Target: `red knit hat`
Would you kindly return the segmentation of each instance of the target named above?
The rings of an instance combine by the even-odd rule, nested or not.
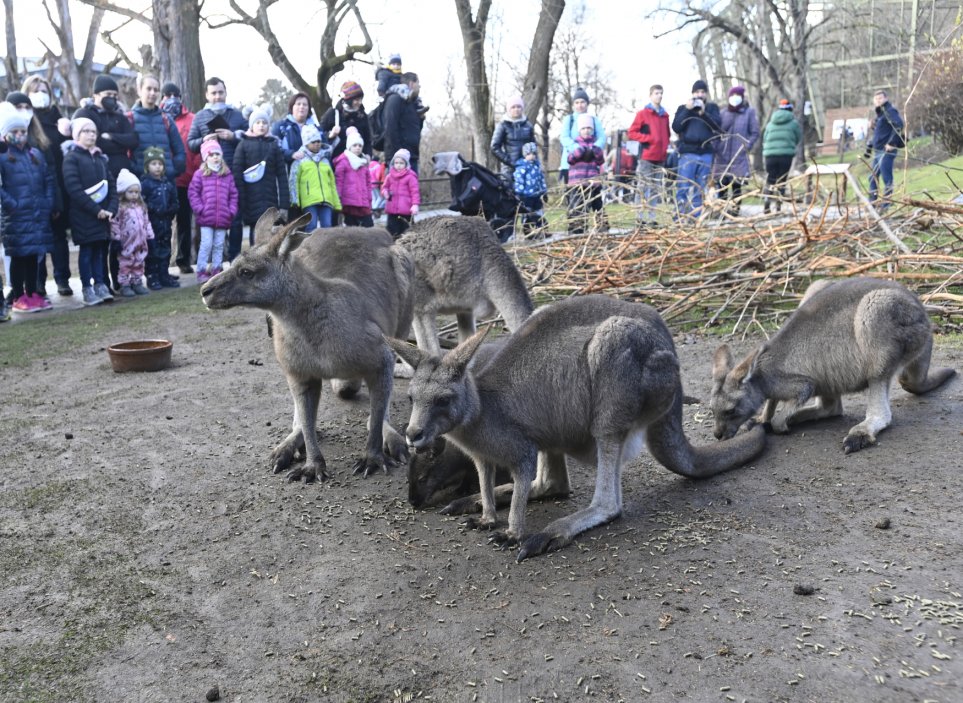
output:
[[[340,93],[343,100],[351,100],[355,98],[363,98],[364,95],[362,87],[357,83],[353,81],[348,81],[342,84]]]

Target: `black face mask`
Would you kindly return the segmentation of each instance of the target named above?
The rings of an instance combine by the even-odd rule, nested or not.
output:
[[[101,100],[101,105],[104,110],[110,112],[116,111],[118,107],[118,102],[116,98],[110,97],[106,97]]]

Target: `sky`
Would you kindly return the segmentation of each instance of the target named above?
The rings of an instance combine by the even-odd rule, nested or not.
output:
[[[655,40],[653,35],[670,27],[671,17],[663,13],[653,21],[646,17],[656,0],[628,3],[615,0],[593,0],[587,3],[585,30],[596,52],[586,60],[595,60],[610,72],[622,110],[612,109],[603,118],[629,126],[635,110],[645,105],[649,84],[658,83],[665,85],[665,106],[672,110],[687,99],[692,82],[697,78],[689,45],[679,33]],[[392,53],[401,53],[405,69],[419,73],[425,102],[444,109],[446,81],[451,74],[457,84],[466,82],[462,40],[452,0],[360,0],[359,5],[375,45],[371,58],[385,60]],[[201,41],[206,73],[224,78],[230,102],[254,102],[268,77],[285,80],[268,55],[265,43],[254,30],[240,25],[214,30],[202,27]],[[324,18],[323,4],[314,0],[279,0],[269,15],[276,34],[295,66],[307,77],[313,76],[318,53],[318,40]],[[490,17],[487,53],[496,49],[505,57],[518,57],[516,69],[524,72],[528,48],[536,24],[539,4],[535,1],[495,0]],[[39,38],[55,46],[54,36],[37,0],[14,0],[19,55],[39,55],[43,53]],[[357,80],[369,95],[374,95],[374,67],[355,62],[335,78],[336,86],[348,79]],[[502,115],[502,104],[516,89],[509,82],[509,71],[503,68],[488,77],[495,83],[496,116]],[[133,23],[114,35],[133,56],[139,44],[150,41],[150,34]],[[91,10],[79,2],[71,0],[76,44],[82,47]],[[227,0],[205,0],[205,14],[231,13]],[[149,8],[150,0],[114,0],[131,9]],[[569,22],[580,0],[568,0],[562,22]],[[113,50],[102,44],[96,60],[112,58]],[[105,30],[121,24],[123,20],[108,15]],[[338,46],[361,35],[339,34]],[[253,0],[238,0],[249,11],[257,5]]]

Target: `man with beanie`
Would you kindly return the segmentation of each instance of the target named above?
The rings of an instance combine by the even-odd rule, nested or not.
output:
[[[686,216],[696,219],[701,215],[704,193],[712,167],[714,146],[721,132],[721,116],[718,106],[708,100],[708,84],[700,78],[692,86],[692,96],[688,102],[678,107],[672,123],[672,128],[679,136],[678,143],[679,161],[677,183],[677,204],[679,217]]]
[[[627,133],[628,139],[639,143],[637,172],[639,189],[644,205],[640,210],[638,216],[639,226],[644,227],[656,224],[656,207],[662,202],[663,196],[664,167],[670,140],[669,114],[661,105],[663,94],[663,86],[656,84],[650,87],[648,104],[638,112]]]
[[[508,102],[506,108],[506,117],[497,125],[492,138],[490,146],[491,153],[501,162],[501,173],[507,183],[513,183],[514,173],[517,163],[522,155],[522,149],[524,145],[535,141],[534,127],[524,114],[524,101],[520,95],[515,95]]]
[[[346,134],[349,127],[354,127],[360,136],[364,140],[363,151],[369,158],[372,154],[371,139],[371,130],[368,116],[362,103],[364,96],[363,88],[355,81],[347,81],[342,84],[339,94],[340,99],[333,107],[328,109],[320,119],[320,129],[323,134],[332,134],[336,136]],[[345,151],[348,145],[344,138],[333,142],[333,150],[332,161]]]
[[[194,117],[182,100],[180,89],[176,84],[169,82],[163,85],[161,90],[162,98],[160,108],[174,123],[185,147],[185,169],[175,180],[178,197],[178,209],[176,217],[177,229],[177,252],[175,262],[181,273],[189,274],[195,272],[191,265],[193,258],[193,211],[190,205],[188,194],[188,188],[194,173],[200,166],[201,161],[199,153],[195,153],[186,147],[190,130]]]
[[[385,127],[384,144],[384,154],[395,154],[403,148],[409,152],[409,167],[416,174],[418,173],[420,142],[423,120],[418,111],[417,102],[420,90],[420,84],[417,74],[408,72],[402,75],[401,83],[388,89],[385,101],[383,118]]]
[[[231,169],[236,146],[248,127],[248,122],[240,111],[227,103],[226,96],[226,86],[221,78],[213,77],[206,81],[206,106],[195,115],[188,136],[188,148],[195,153],[200,153],[201,144],[206,141],[215,140],[219,143],[225,164]],[[226,257],[227,261],[231,261],[240,253],[242,246],[243,228],[239,213],[229,231]]]
[[[869,182],[869,198],[881,211],[888,208],[893,189],[893,169],[898,149],[905,146],[903,133],[904,123],[898,111],[889,101],[887,91],[878,89],[873,97],[876,116],[873,127],[871,172]],[[878,203],[879,191],[878,182],[881,178],[883,182],[885,201]]]

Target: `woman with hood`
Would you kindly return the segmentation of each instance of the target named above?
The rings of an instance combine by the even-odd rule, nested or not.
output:
[[[771,195],[778,191],[780,197],[775,202],[775,208],[777,212],[781,209],[782,197],[785,193],[785,183],[799,144],[802,138],[802,128],[793,115],[793,106],[788,99],[782,99],[779,104],[778,109],[773,112],[763,134],[763,156],[767,173],[766,185],[764,192],[764,212],[769,214]]]

